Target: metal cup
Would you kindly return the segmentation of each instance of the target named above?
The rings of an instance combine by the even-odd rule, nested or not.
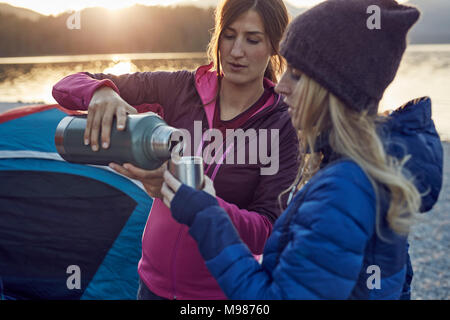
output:
[[[203,161],[202,157],[186,156],[181,157],[175,157],[171,159],[168,163],[168,169],[170,173],[180,181],[185,184],[191,187],[199,190],[203,188],[204,184],[204,180]]]

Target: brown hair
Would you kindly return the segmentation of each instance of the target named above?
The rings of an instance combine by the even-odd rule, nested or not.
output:
[[[279,44],[286,28],[289,22],[289,18],[287,10],[282,0],[224,0],[216,7],[215,28],[211,40],[208,46],[208,56],[214,63],[220,83],[220,77],[221,73],[220,66],[220,41],[223,31],[227,28],[241,15],[250,10],[255,10],[260,16],[263,22],[264,27],[272,46],[273,53],[264,76],[273,82],[277,82],[277,76],[281,74],[284,68],[285,64],[284,60],[279,52]]]

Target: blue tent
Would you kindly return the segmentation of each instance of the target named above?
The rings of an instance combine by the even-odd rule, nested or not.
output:
[[[0,298],[7,299],[136,299],[138,284],[137,266],[141,255],[141,238],[153,201],[138,183],[120,175],[106,167],[73,164],[65,161],[58,155],[54,142],[55,132],[58,122],[70,112],[57,105],[16,108],[0,115]]]

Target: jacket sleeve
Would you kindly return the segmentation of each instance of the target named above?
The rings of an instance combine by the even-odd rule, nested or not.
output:
[[[261,266],[253,257],[248,249],[242,242],[228,216],[220,207],[209,202],[203,198],[209,196],[186,187],[179,190],[172,203],[172,214],[176,220],[183,216],[184,221],[189,221],[190,233],[198,243],[199,249],[210,271],[216,279],[227,296],[233,299],[346,299],[351,294],[361,271],[365,247],[373,232],[375,220],[375,204],[373,192],[370,184],[362,173],[354,177],[348,173],[337,178],[332,175],[322,177],[309,187],[301,204],[296,211],[289,229],[293,231],[293,236],[280,252],[279,262],[269,271],[264,262]],[[279,246],[279,239],[272,239],[279,230],[275,230],[269,241],[271,246]],[[204,204],[190,209],[191,201]],[[352,194],[352,201],[346,201],[348,194]],[[361,182],[354,179],[365,179],[361,187]],[[298,201],[297,195],[294,201]]]
[[[93,74],[86,72],[82,72],[70,75],[59,81],[53,88],[52,94],[56,101],[62,106],[69,109],[87,110],[88,106],[93,95],[97,89],[106,86],[110,87],[114,90],[128,103],[133,106],[137,106],[145,104],[153,104],[157,103],[165,107],[174,105],[174,101],[177,96],[176,92],[188,79],[192,75],[189,71],[167,72],[158,71],[160,72],[140,72],[116,76],[111,74]]]
[[[253,201],[246,210],[217,197],[219,204],[228,214],[242,239],[247,245],[253,254],[262,254],[266,242],[272,231],[273,224],[282,211],[278,201],[278,195],[289,187],[294,180],[298,169],[298,139],[295,130],[290,123],[290,119],[287,119],[287,123],[279,133],[278,141],[271,147],[273,163],[265,166],[266,175],[261,175],[257,186],[255,190]],[[282,198],[282,204],[286,205],[286,199]]]
[[[265,244],[272,231],[272,222],[264,215],[255,212],[242,209],[235,205],[227,202],[219,197],[216,197],[219,205],[228,214],[244,243],[248,246],[252,253],[257,255],[262,254]]]

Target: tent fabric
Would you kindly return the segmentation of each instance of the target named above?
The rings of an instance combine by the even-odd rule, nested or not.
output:
[[[58,105],[21,108],[0,115],[0,298],[13,299],[136,299],[138,284],[137,266],[141,253],[141,238],[153,201],[143,189],[141,184],[120,175],[105,167],[82,165],[65,162],[57,153],[54,143],[54,134],[59,121],[69,113]],[[74,286],[73,275],[79,276],[80,287]],[[75,274],[71,266],[76,266],[80,272]]]

